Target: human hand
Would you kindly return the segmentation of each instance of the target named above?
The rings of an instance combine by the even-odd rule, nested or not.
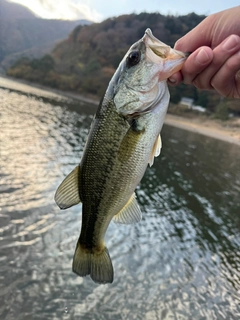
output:
[[[181,72],[176,73],[169,78],[169,85],[177,85],[182,82],[195,85],[199,89],[214,90],[223,96],[234,98],[240,98],[240,25],[239,21],[240,13],[240,6],[211,15],[205,19],[196,27],[178,41],[175,46],[175,49],[187,52],[193,52],[188,58],[184,64]]]

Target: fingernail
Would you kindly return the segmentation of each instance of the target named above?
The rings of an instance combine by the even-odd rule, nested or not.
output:
[[[176,84],[176,80],[175,79],[170,77],[171,78],[168,78],[169,81],[174,84],[175,82]]]
[[[203,49],[200,49],[200,50],[197,55],[196,58],[197,62],[201,65],[205,65],[208,61],[209,63],[210,57],[207,52]]]
[[[236,35],[232,35],[228,37],[225,41],[222,46],[223,49],[227,51],[230,51],[235,48],[238,43],[238,36]]]

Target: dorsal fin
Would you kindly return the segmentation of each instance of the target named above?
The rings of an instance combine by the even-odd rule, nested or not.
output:
[[[135,193],[133,193],[126,205],[123,208],[120,212],[113,217],[113,221],[116,223],[123,224],[130,224],[139,222],[142,218],[142,214],[139,206],[137,202]]]
[[[80,200],[79,191],[79,180],[80,166],[77,166],[62,182],[58,188],[55,194],[54,198],[56,203],[60,208],[61,209],[66,209],[77,204],[82,200]]]
[[[162,146],[161,137],[160,134],[155,141],[150,157],[149,161],[149,165],[152,166],[154,161],[154,157],[156,157],[160,155],[161,150]]]

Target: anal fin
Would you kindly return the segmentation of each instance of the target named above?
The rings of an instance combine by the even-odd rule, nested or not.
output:
[[[116,223],[123,224],[131,224],[139,222],[142,218],[142,214],[139,206],[137,202],[135,193],[133,193],[126,205],[123,208],[120,212],[113,217],[113,221]]]
[[[81,202],[79,194],[79,180],[80,166],[77,166],[62,182],[58,188],[55,194],[54,198],[56,203],[60,208],[61,209],[66,209]]]

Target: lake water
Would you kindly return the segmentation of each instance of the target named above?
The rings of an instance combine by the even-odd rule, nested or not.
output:
[[[122,226],[111,223],[106,236],[106,243],[113,261],[115,276],[113,284],[97,285],[89,278],[80,278],[71,272],[72,259],[81,224],[81,205],[60,212],[53,199],[56,188],[62,180],[79,162],[95,107],[65,97],[0,78],[0,296],[0,319],[52,319],[117,319],[156,320],[162,319],[187,320],[240,319],[240,150],[238,146],[165,125],[162,133],[163,149],[152,168],[148,169],[136,192],[143,214],[143,220],[136,225]]]

